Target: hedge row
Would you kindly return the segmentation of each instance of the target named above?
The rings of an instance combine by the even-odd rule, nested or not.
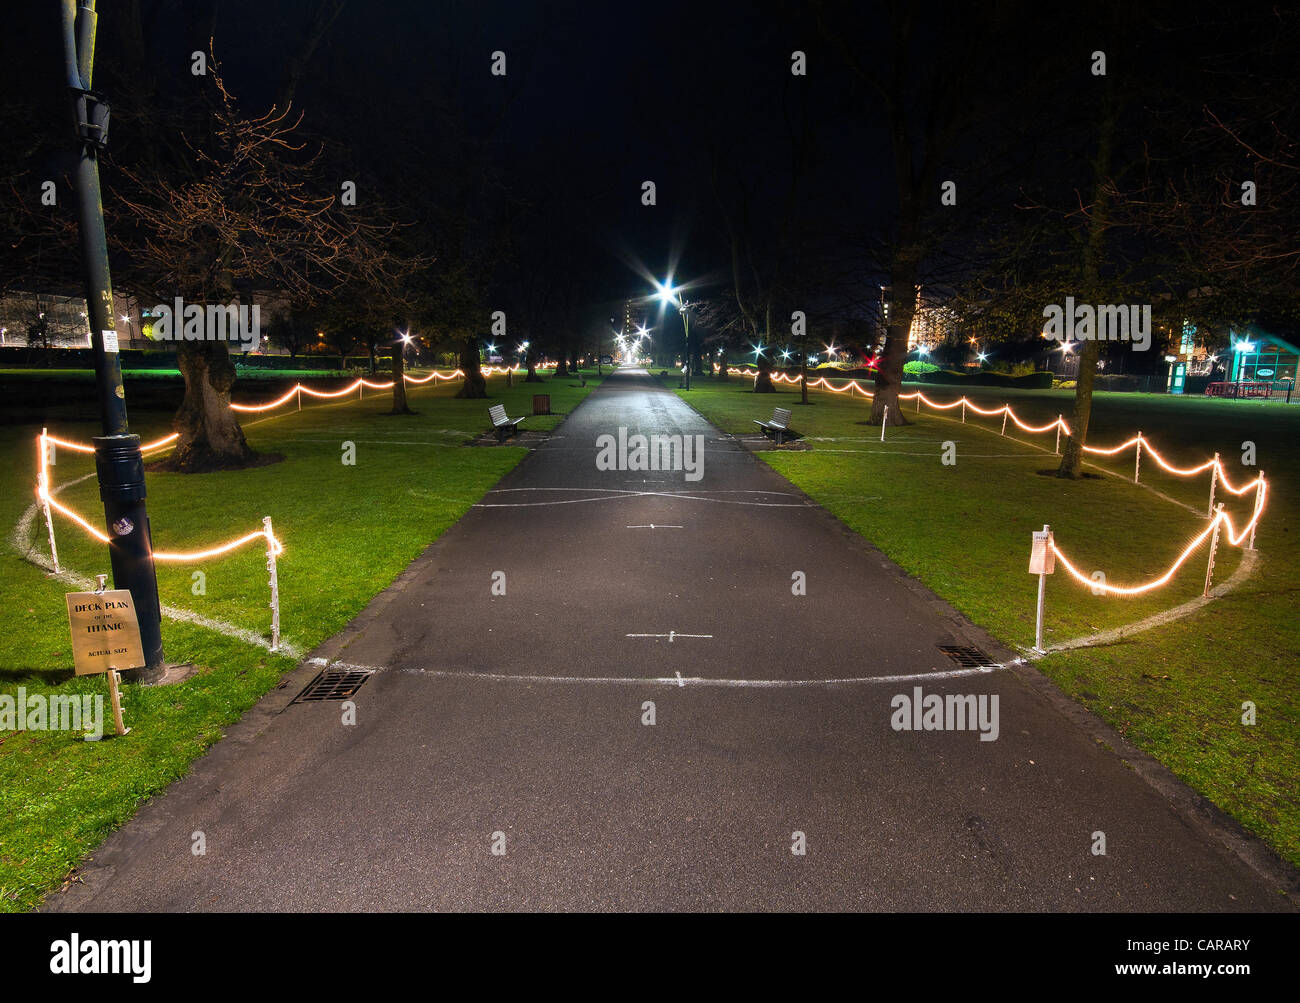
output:
[[[32,347],[0,346],[0,368],[45,367],[65,369],[94,369],[94,352],[90,348],[45,350]],[[264,355],[232,353],[232,360],[240,367],[270,370],[304,370],[339,371],[343,368],[338,355],[301,355],[295,358],[285,355]],[[177,352],[136,349],[123,349],[118,354],[123,370],[177,369]],[[355,366],[368,366],[370,360],[364,356],[348,358],[348,364]]]

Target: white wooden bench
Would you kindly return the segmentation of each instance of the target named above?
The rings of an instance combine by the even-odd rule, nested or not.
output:
[[[508,418],[503,405],[490,405],[489,414],[499,442],[503,442],[508,435],[517,433],[519,424],[524,420],[522,417],[514,419]]]
[[[792,413],[789,409],[776,407],[773,413],[772,419],[767,422],[754,420],[755,424],[759,425],[765,436],[772,435],[778,445],[782,444],[786,434],[792,431],[789,427]]]

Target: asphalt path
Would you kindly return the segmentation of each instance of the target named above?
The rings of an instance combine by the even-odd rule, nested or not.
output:
[[[1262,847],[917,583],[643,372],[619,370],[353,622],[259,704],[179,782],[104,843],[69,891],[51,896],[49,910],[1177,910],[1287,910],[1295,877]],[[598,470],[598,439],[625,434],[703,436],[702,477],[685,470]],[[912,695],[997,697],[998,730],[895,730],[895,697]],[[324,663],[375,669],[355,695],[354,725],[339,702],[291,703]],[[962,670],[938,645],[978,647],[994,666]],[[206,853],[191,852],[201,831]]]

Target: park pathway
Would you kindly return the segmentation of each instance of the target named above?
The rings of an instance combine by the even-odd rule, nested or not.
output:
[[[95,853],[80,883],[48,901],[53,910],[477,910],[484,909],[1253,910],[1287,908],[1287,900],[1231,847],[1259,852],[1159,770],[1112,736],[999,647],[642,371],[615,374],[285,686],[269,694],[193,770]],[[598,437],[643,434],[704,436],[702,478],[688,481],[685,471],[597,470]],[[892,700],[921,693],[997,698],[997,739],[983,742],[978,730],[894,730]],[[355,694],[356,724],[345,725],[340,702],[289,703],[320,669],[322,660],[377,669]],[[939,645],[979,648],[994,666],[962,669]],[[191,853],[196,831],[205,834],[206,855]],[[798,571],[806,578],[806,595],[793,594]]]

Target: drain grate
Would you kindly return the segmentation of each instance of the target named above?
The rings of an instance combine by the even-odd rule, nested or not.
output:
[[[946,645],[938,645],[938,649],[963,668],[984,667],[995,667],[1000,664],[978,648],[966,646]]]
[[[337,700],[342,700],[352,696],[374,672],[352,669],[327,669],[319,673],[291,703]]]

